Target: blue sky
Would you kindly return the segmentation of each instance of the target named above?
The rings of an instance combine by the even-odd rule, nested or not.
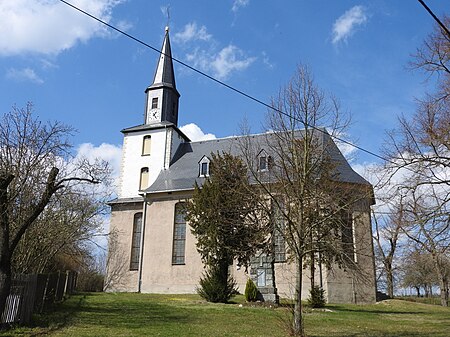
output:
[[[315,1],[293,0],[280,1],[252,0],[194,1],[172,0],[170,4],[170,29],[173,56],[264,101],[268,101],[290,77],[299,63],[307,64],[313,73],[317,84],[340,98],[342,107],[353,114],[353,123],[349,131],[350,141],[378,153],[386,130],[395,127],[397,115],[411,115],[415,108],[414,100],[421,97],[427,89],[432,89],[433,81],[420,72],[406,69],[411,56],[433,29],[434,21],[418,2],[413,0],[331,1],[319,0]],[[78,131],[73,140],[76,147],[92,155],[100,155],[118,163],[122,138],[120,129],[143,123],[144,91],[152,79],[158,55],[126,37],[111,31],[56,0],[15,0],[0,2],[0,113],[5,113],[15,104],[21,108],[30,100],[43,120],[57,120],[75,127]],[[178,90],[181,94],[179,118],[179,127],[194,123],[201,132],[192,125],[186,128],[195,139],[203,133],[223,137],[239,133],[239,124],[245,116],[255,132],[260,131],[264,120],[265,108],[177,64],[175,68]],[[166,9],[170,2],[141,0],[68,0],[74,4],[159,49],[167,22]],[[428,5],[440,18],[448,8],[446,1],[426,0]],[[353,164],[362,165],[377,159],[357,152]]]

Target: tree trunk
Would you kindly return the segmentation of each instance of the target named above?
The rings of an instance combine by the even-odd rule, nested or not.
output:
[[[304,331],[304,324],[302,314],[302,271],[303,273],[302,264],[303,263],[302,258],[298,258],[296,268],[296,276],[295,299],[294,313],[293,322],[293,332],[295,336],[305,336]]]
[[[314,252],[311,252],[311,263],[310,267],[311,277],[311,292],[314,288],[315,284],[315,256]]]
[[[420,288],[416,286],[415,288],[417,292],[417,297],[420,297]]]
[[[394,296],[394,291],[393,278],[393,274],[392,269],[390,266],[386,266],[386,273],[387,291],[387,295],[391,298],[395,297]]]
[[[11,264],[8,257],[2,256],[0,260],[1,260],[0,267],[0,318],[4,311],[6,304],[7,298],[10,293],[12,280],[11,265]]]
[[[445,277],[440,277],[440,291],[441,305],[445,307],[448,307],[449,305],[449,291],[448,282]]]
[[[11,289],[11,258],[10,251],[9,228],[8,205],[8,187],[14,176],[9,174],[0,176],[0,318],[5,308],[6,301]]]

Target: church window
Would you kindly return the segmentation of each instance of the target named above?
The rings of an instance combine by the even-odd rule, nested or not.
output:
[[[285,220],[282,214],[282,210],[279,208],[284,206],[281,204],[277,205],[272,205],[272,218],[274,222],[274,262],[286,262],[286,251],[284,234],[285,228]]]
[[[151,109],[157,109],[158,105],[158,97],[154,97],[153,99],[152,97],[152,104]]]
[[[133,225],[133,231],[132,238],[131,253],[130,266],[130,270],[138,270],[140,257],[140,251],[142,224],[142,212],[134,214]]]
[[[351,212],[347,211],[343,211],[341,217],[341,236],[342,246],[344,258],[349,259],[356,262],[355,248],[354,243],[354,238],[353,221]]]
[[[149,135],[145,136],[144,136],[143,140],[142,155],[150,155],[151,151],[151,136]]]
[[[142,190],[147,188],[148,187],[149,171],[148,167],[145,167],[141,169],[140,178],[140,182],[139,189]]]
[[[205,156],[200,160],[199,165],[199,177],[205,177],[209,176],[210,172],[209,171],[209,167],[210,161],[208,157]]]
[[[185,208],[185,203],[177,203],[175,206],[174,232],[173,238],[172,264],[175,265],[185,264],[185,251],[186,231]]]

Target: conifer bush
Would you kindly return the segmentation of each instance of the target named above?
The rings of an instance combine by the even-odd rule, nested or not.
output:
[[[218,303],[227,303],[233,295],[237,294],[236,284],[232,276],[229,276],[227,272],[225,274],[224,271],[225,267],[228,268],[226,264],[224,267],[212,266],[208,269],[204,276],[200,280],[199,285],[200,285],[197,289],[197,293],[203,298],[209,302]]]
[[[322,308],[324,307],[326,303],[325,296],[325,290],[321,287],[317,285],[310,289],[310,296],[308,299],[308,304],[313,308]]]
[[[249,302],[253,302],[257,301],[258,294],[258,290],[255,284],[251,278],[248,278],[245,289],[245,293],[244,293],[246,301]]]

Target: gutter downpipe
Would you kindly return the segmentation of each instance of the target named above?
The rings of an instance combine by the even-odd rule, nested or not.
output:
[[[139,260],[138,273],[138,293],[141,293],[142,283],[142,268],[143,262],[144,244],[145,230],[147,214],[147,193],[145,192],[142,194],[144,199],[143,210],[143,215],[141,231],[140,244]]]

